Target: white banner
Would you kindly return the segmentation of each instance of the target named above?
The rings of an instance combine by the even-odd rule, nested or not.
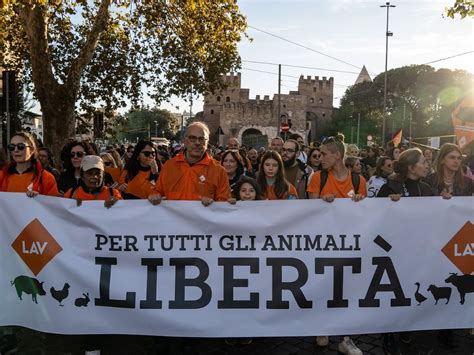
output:
[[[339,198],[331,204],[317,200],[240,202],[233,206],[226,203],[215,203],[206,209],[199,202],[165,201],[160,206],[152,206],[146,201],[120,201],[108,211],[100,201],[84,202],[79,208],[73,200],[39,196],[31,200],[22,194],[0,193],[0,286],[0,325],[19,325],[47,332],[69,334],[130,334],[205,337],[303,336],[372,333],[430,329],[474,328],[474,206],[472,197],[462,197],[445,200],[438,198],[406,198],[396,203],[386,199],[367,199],[358,203]]]

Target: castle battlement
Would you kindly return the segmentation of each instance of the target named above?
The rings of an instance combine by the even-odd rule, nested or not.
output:
[[[331,87],[333,86],[334,78],[332,77],[331,76],[328,80],[325,76],[320,79],[319,76],[315,76],[314,79],[309,74],[305,79],[303,75],[301,75],[299,79],[299,85],[312,86],[318,85],[321,86]]]
[[[251,146],[260,142],[260,136],[256,133],[260,132],[268,137],[273,137],[278,134],[277,119],[278,113],[292,119],[292,132],[298,132],[304,136],[305,140],[316,140],[321,136],[327,134],[326,128],[332,117],[334,77],[300,76],[297,89],[291,91],[287,94],[257,95],[250,96],[250,88],[241,88],[241,73],[228,73],[221,78],[224,88],[205,96],[203,121],[209,124],[211,132],[217,132],[220,126],[225,135],[214,134],[212,138],[214,142],[224,146],[228,137],[238,137],[242,139],[242,143]],[[311,138],[305,136],[307,132],[311,132]],[[280,111],[277,103],[280,96]]]
[[[233,72],[230,73],[223,76],[222,75],[222,80],[226,85],[239,87],[240,89],[241,83],[241,73],[234,74]]]

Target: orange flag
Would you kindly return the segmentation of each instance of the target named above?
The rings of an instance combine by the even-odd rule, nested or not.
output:
[[[458,145],[462,148],[467,145],[474,140],[474,92],[472,92],[465,97],[452,113],[452,119],[454,128],[454,132],[457,138]]]
[[[393,142],[394,146],[396,147],[401,143],[402,137],[402,129],[393,137],[394,138],[390,141]]]

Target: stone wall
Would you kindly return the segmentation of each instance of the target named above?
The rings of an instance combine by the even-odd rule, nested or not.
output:
[[[211,142],[217,143],[219,138],[215,134],[220,125],[225,135],[220,141],[226,142],[231,137],[237,137],[241,140],[242,134],[246,129],[253,128],[258,129],[263,134],[267,134],[270,139],[277,135],[278,107],[277,108],[278,94],[274,95],[272,100],[268,94],[262,97],[258,95],[253,99],[249,99],[249,89],[241,89],[241,74],[232,74],[222,77],[227,87],[217,93],[205,95],[203,119],[209,126],[211,131]],[[305,77],[301,76],[298,83],[298,91],[292,91],[288,94],[280,95],[280,114],[283,120],[291,120],[292,127],[290,131],[301,134],[305,140],[310,127],[317,130],[311,135],[316,138],[323,134],[332,117],[333,103],[333,78]]]

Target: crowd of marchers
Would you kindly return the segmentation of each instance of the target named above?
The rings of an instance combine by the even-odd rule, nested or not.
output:
[[[23,192],[32,198],[39,194],[74,199],[79,206],[84,200],[103,200],[105,207],[110,208],[120,200],[144,199],[157,206],[163,200],[199,200],[205,207],[217,201],[235,204],[239,201],[264,200],[320,199],[329,203],[338,198],[351,198],[355,203],[366,198],[387,197],[394,201],[407,197],[440,196],[440,201],[455,196],[472,196],[474,192],[474,152],[469,147],[463,152],[457,144],[444,144],[439,150],[428,147],[424,149],[389,144],[385,147],[373,146],[361,149],[353,144],[346,144],[342,133],[307,145],[299,134],[289,134],[286,140],[276,137],[271,140],[269,149],[242,146],[237,138],[229,138],[226,148],[209,144],[209,128],[203,122],[194,122],[187,127],[182,143],[168,147],[155,145],[152,141],[143,140],[134,145],[111,145],[101,152],[94,144],[72,140],[60,151],[61,163],[56,166],[53,152],[47,147],[39,145],[35,137],[26,132],[14,133],[5,150],[0,149],[0,192]],[[410,341],[410,333],[384,334],[384,347],[387,354],[400,354],[399,341]],[[358,355],[363,353],[347,335],[339,343],[338,350],[344,354]],[[8,334],[7,327],[0,342],[0,354],[16,346],[14,334]],[[226,339],[229,344],[239,343],[248,344],[252,339]],[[317,346],[328,345],[328,337],[316,337]],[[441,335],[446,342],[452,342],[452,334],[444,330]]]

